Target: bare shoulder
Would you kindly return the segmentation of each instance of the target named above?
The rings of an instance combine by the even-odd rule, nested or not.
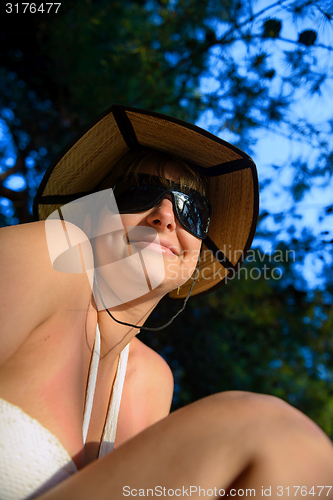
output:
[[[0,306],[1,326],[0,333],[1,357],[0,362],[4,361],[10,357],[34,329],[50,317],[57,308],[63,308],[71,294],[90,287],[85,273],[71,274],[64,272],[57,272],[54,267],[46,235],[45,221],[31,223],[3,228],[0,231],[0,272],[1,276],[0,297]],[[79,232],[74,229],[73,235]]]
[[[135,337],[130,343],[129,358],[124,387],[120,410],[117,432],[116,446],[129,439],[146,428],[165,417],[169,414],[171,405],[174,385],[172,372],[169,366],[163,358],[157,353]]]
[[[162,397],[166,397],[169,403],[171,403],[170,398],[173,392],[173,375],[169,366],[162,356],[135,337],[130,344],[130,355],[129,370],[140,384],[148,393],[152,393],[152,391],[157,391]]]

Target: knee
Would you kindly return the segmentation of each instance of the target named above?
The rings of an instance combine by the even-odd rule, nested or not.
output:
[[[239,428],[244,431],[244,435],[248,437],[251,433],[255,437],[254,442],[262,444],[266,449],[278,451],[282,455],[289,452],[299,455],[307,456],[307,460],[312,462],[316,469],[320,462],[324,468],[333,469],[333,446],[331,441],[321,428],[307,416],[297,409],[281,399],[274,396],[240,391],[229,391],[216,396],[228,406],[233,407],[234,421],[241,423]]]
[[[242,391],[226,391],[207,397],[207,405],[218,406],[225,416],[229,416],[229,420],[241,429],[257,431],[260,436],[266,434],[274,436],[284,433],[288,435],[292,434],[301,437],[302,435],[308,439],[320,440],[326,448],[330,448],[333,454],[332,443],[322,429],[312,420],[300,411],[283,400],[274,396]]]
[[[278,415],[280,416],[283,414],[292,418],[296,415],[297,410],[287,403],[279,398],[269,395],[244,391],[233,390],[229,391],[224,391],[205,398],[209,404],[215,405],[220,405],[225,408],[229,408],[247,421],[251,417],[256,419],[256,421],[271,418]]]
[[[214,443],[217,448],[235,450],[235,445],[241,446],[242,454],[242,460],[248,464],[257,464],[260,470],[279,469],[285,474],[297,473],[299,477],[306,478],[306,474],[317,480],[323,481],[330,477],[333,469],[333,450],[332,443],[323,431],[310,419],[298,410],[279,398],[273,396],[240,391],[228,391],[207,397],[181,410],[182,414],[185,418],[186,428],[195,429],[198,442],[202,436],[204,442]],[[301,472],[306,464],[307,474]]]

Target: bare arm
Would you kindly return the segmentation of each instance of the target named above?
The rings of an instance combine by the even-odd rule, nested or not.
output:
[[[230,392],[211,396],[179,410],[142,432],[100,460],[91,464],[41,497],[42,500],[106,500],[137,496],[168,496],[168,490],[173,491],[169,496],[199,498],[244,497],[244,489],[252,489],[248,496],[262,497],[261,488],[265,485],[272,488],[272,498],[279,498],[278,486],[302,485],[308,492],[313,485],[326,485],[325,494],[327,499],[333,500],[332,482],[333,456],[332,445],[324,434],[306,417],[277,398],[247,393]],[[300,488],[295,498],[303,498]],[[237,495],[238,488],[242,492]]]
[[[64,307],[69,295],[76,290],[85,290],[89,285],[86,274],[69,274],[57,272],[53,269],[48,250],[46,239],[44,221],[5,228],[0,229],[0,274],[1,278],[0,295],[0,315],[1,319],[0,338],[0,363],[6,361],[20,346],[34,329],[50,317],[56,309]]]

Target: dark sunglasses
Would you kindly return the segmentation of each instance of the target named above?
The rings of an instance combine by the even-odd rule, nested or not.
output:
[[[211,206],[209,202],[202,194],[195,190],[184,186],[181,188],[179,183],[163,179],[163,183],[159,177],[146,174],[139,174],[135,176],[120,177],[113,188],[113,192],[118,206],[119,213],[133,213],[142,212],[154,207],[169,194],[171,195],[174,212],[176,217],[183,228],[196,237],[203,240],[207,235],[210,221],[211,211]]]

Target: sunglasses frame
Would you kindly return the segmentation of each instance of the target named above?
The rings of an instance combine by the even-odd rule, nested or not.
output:
[[[167,194],[171,195],[174,213],[177,219],[183,228],[191,234],[201,240],[205,239],[208,233],[212,209],[209,200],[201,193],[193,188],[181,189],[179,183],[165,179],[170,183],[170,187],[167,186],[162,182],[160,177],[149,174],[139,174],[130,177],[125,175],[118,178],[113,188],[114,197],[117,203],[117,198],[116,191],[118,186],[124,181],[129,184],[128,188],[125,188],[120,194],[124,194],[132,188],[141,186],[140,179],[145,179],[144,185],[159,188],[163,188],[163,192],[154,199],[152,203],[147,203],[144,207],[142,206],[138,209],[132,208],[129,210],[121,210],[118,206],[119,213],[139,213],[154,207],[165,198]],[[196,202],[190,198],[193,194],[203,200],[208,210],[206,227],[202,234],[199,235],[184,224],[181,217],[175,200],[179,194],[179,193],[187,196],[192,203]],[[130,178],[132,177],[135,182],[131,185],[130,184]]]

